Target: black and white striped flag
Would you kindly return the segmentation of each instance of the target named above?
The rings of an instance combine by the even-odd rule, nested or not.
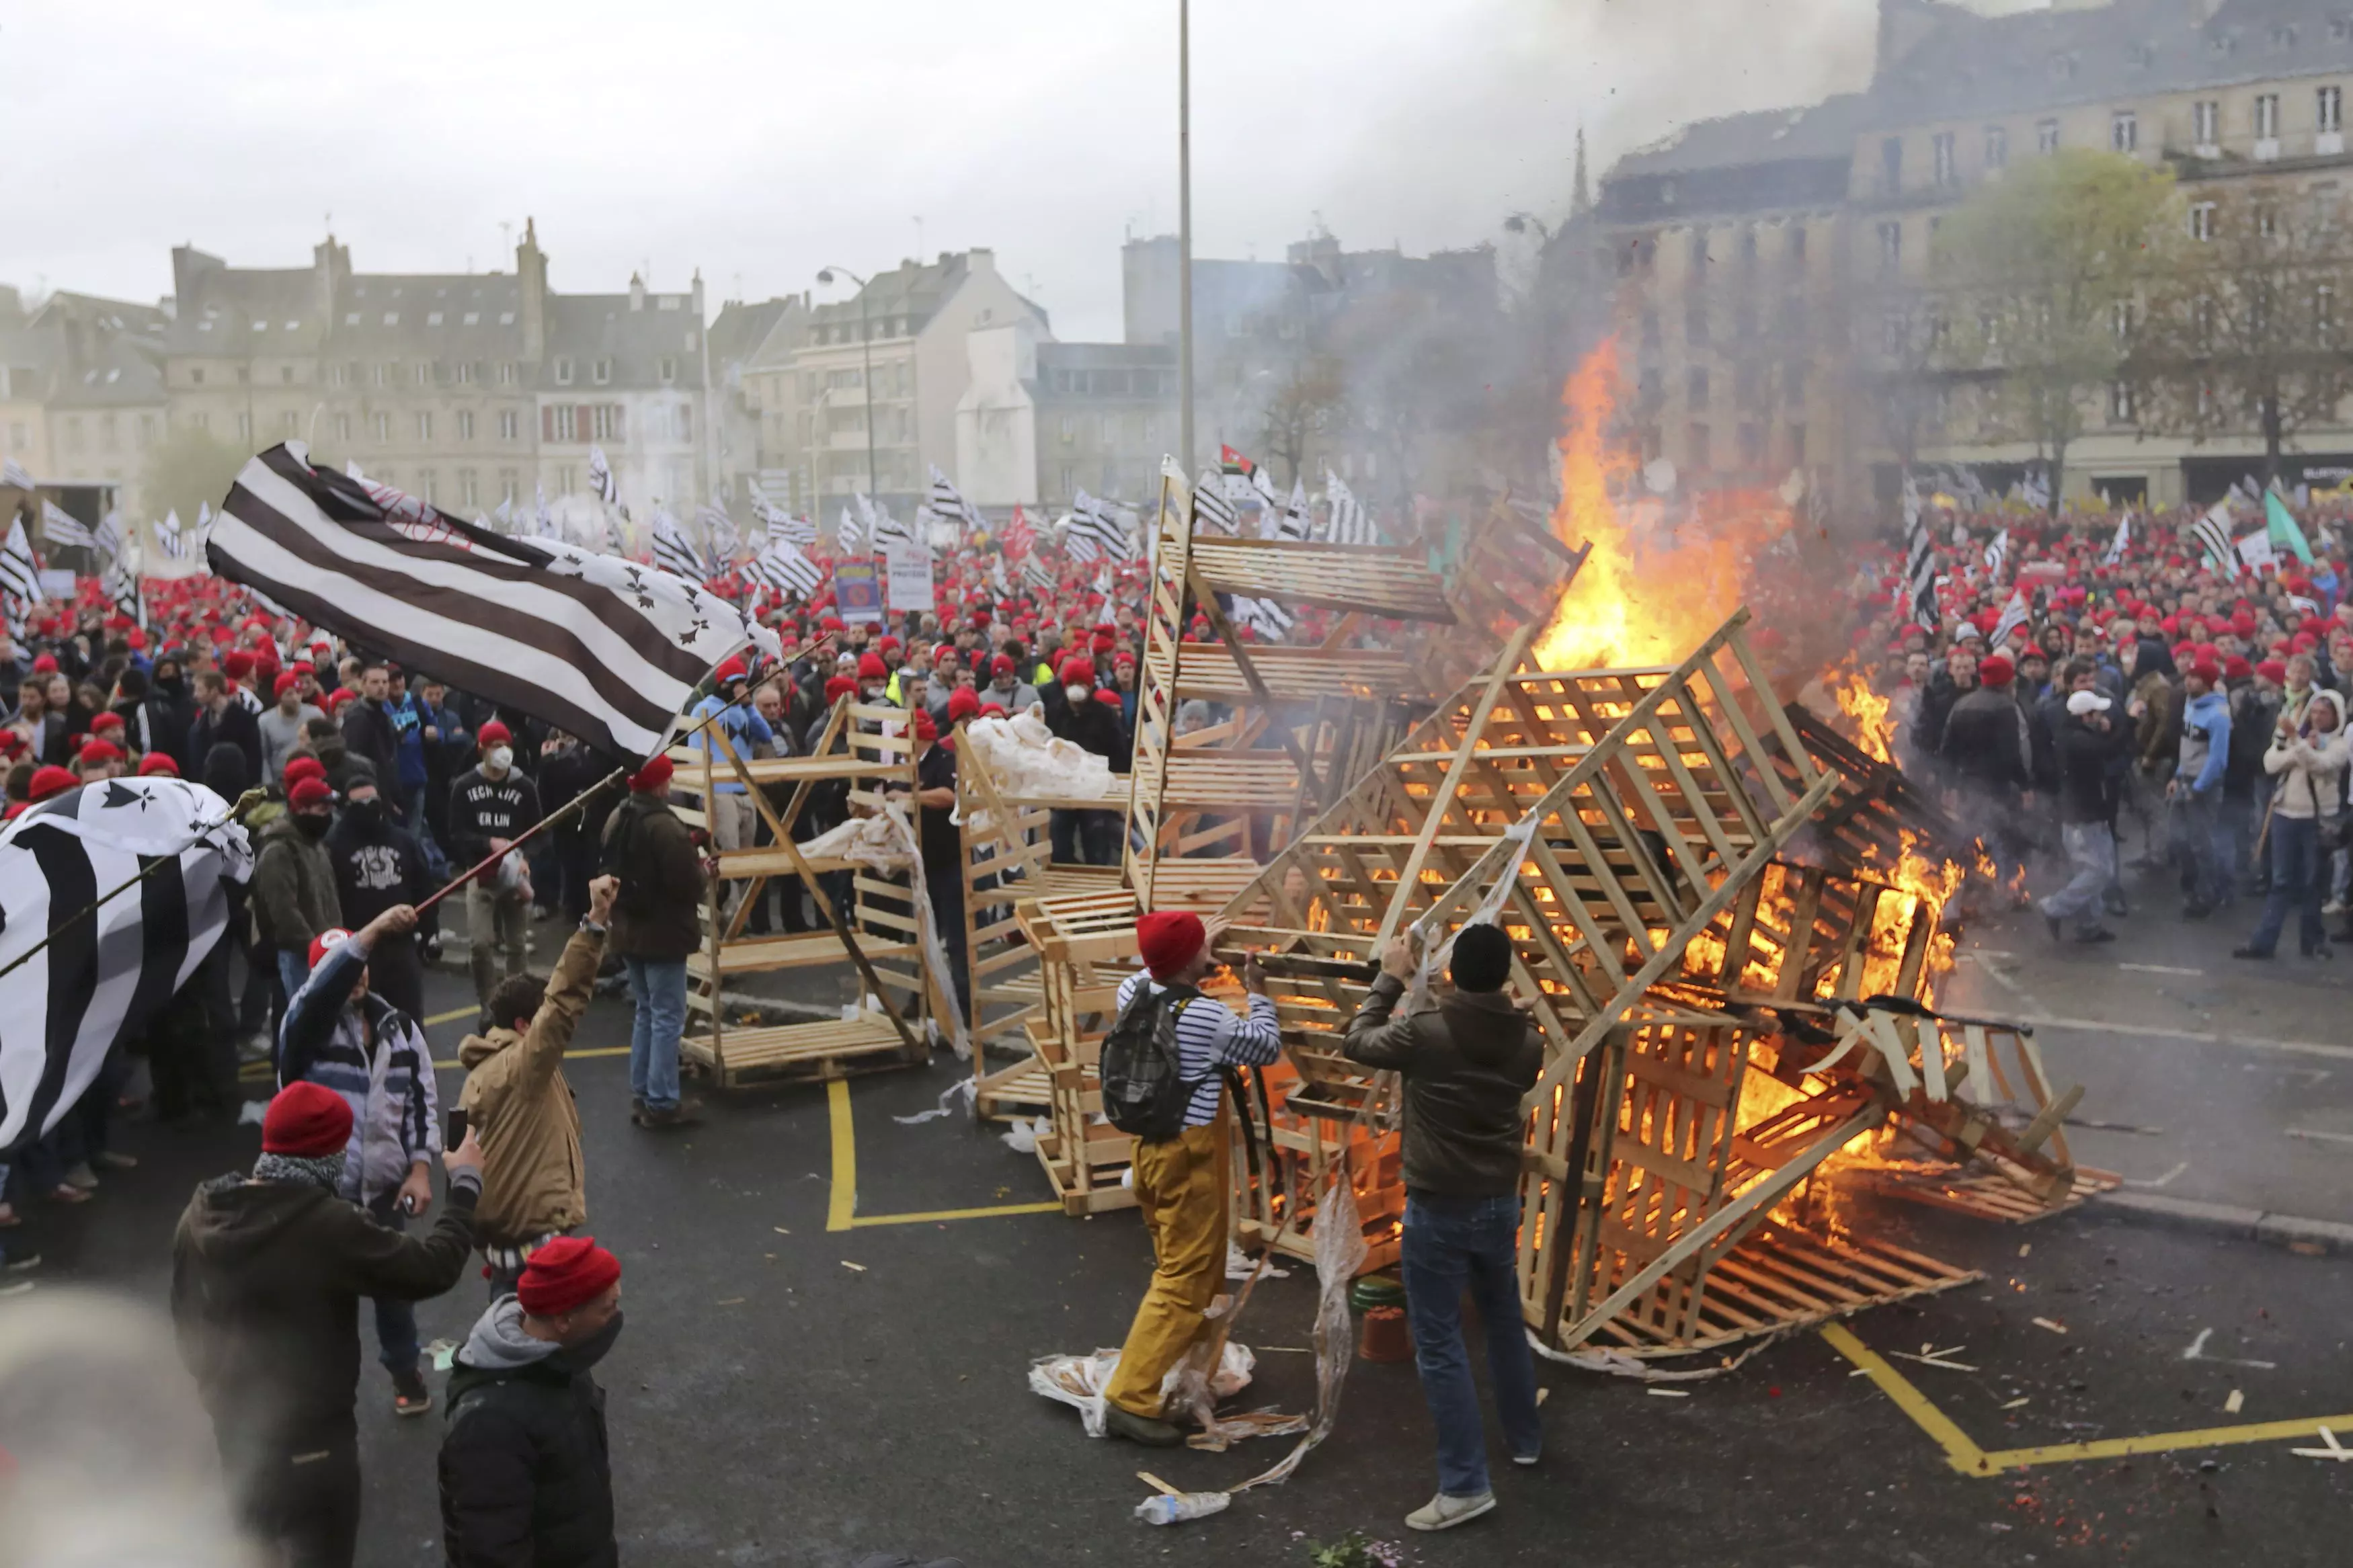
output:
[[[1999,583],[2006,567],[2009,549],[2008,531],[2003,527],[1985,548],[1983,561],[1989,581]]]
[[[506,539],[417,503],[391,508],[347,477],[312,468],[301,444],[288,442],[249,460],[226,501],[208,554],[215,574],[262,591],[302,618],[497,705],[537,718],[619,758],[643,759],[661,747],[698,683],[716,663],[752,642],[774,657],[775,638],[729,605],[668,573],[554,541]]]
[[[2205,565],[2211,569],[2221,571],[2234,578],[2238,572],[2238,556],[2232,535],[2229,505],[2227,498],[2194,522],[2190,531],[2202,549]]]
[[[1932,632],[1939,626],[1935,593],[1934,542],[1915,479],[1907,473],[1904,479],[1902,498],[1906,532],[1906,553],[1905,603],[1915,623]]]
[[[706,583],[710,574],[705,563],[666,510],[658,508],[655,515],[651,554],[654,565],[700,587]]]
[[[106,565],[102,576],[102,586],[117,614],[130,618],[143,630],[148,625],[145,604],[139,575],[119,556]]]
[[[1021,577],[1024,584],[1041,594],[1051,594],[1057,587],[1056,574],[1033,552],[1024,559],[1021,567]]]
[[[1326,499],[1329,509],[1325,535],[1330,543],[1344,545],[1372,545],[1381,542],[1380,536],[1368,513],[1338,476],[1327,469]]]
[[[0,461],[0,486],[19,489],[29,492],[37,489],[36,482],[16,458],[12,457]]]
[[[1292,497],[1277,516],[1272,507],[1269,507],[1267,516],[1273,521],[1271,536],[1262,521],[1261,533],[1281,541],[1300,542],[1309,539],[1312,529],[1312,521],[1303,480],[1295,479]]]
[[[42,504],[43,531],[47,542],[53,547],[95,548],[94,537],[86,526],[51,501],[45,499]]]
[[[1231,604],[1231,618],[1237,626],[1249,627],[1263,641],[1280,641],[1296,622],[1296,616],[1273,599],[1261,599],[1235,595]]]
[[[762,522],[767,542],[788,542],[804,549],[815,547],[817,541],[817,530],[813,521],[796,518],[769,502],[755,483],[752,492],[752,505],[755,515]]]
[[[871,550],[878,552],[886,548],[915,543],[914,531],[905,523],[896,519],[886,507],[872,501],[861,492],[853,497],[858,504]]]
[[[697,520],[702,525],[713,564],[723,569],[732,568],[743,553],[742,541],[736,527],[728,514],[714,505],[706,503],[698,509]]]
[[[936,516],[955,521],[963,531],[976,531],[983,526],[983,521],[976,510],[966,500],[943,470],[934,465],[930,468],[930,488],[927,499],[930,509]]]
[[[2116,533],[2102,558],[2102,564],[2111,566],[2121,563],[2129,545],[2132,514],[2128,510],[2120,517]]]
[[[805,601],[814,598],[825,580],[824,571],[788,541],[774,540],[748,564],[747,573],[780,593],[792,592]]]
[[[2004,647],[2012,630],[2029,624],[2030,611],[2023,586],[2015,587],[2000,616],[1989,640],[1991,648],[1998,651]]]
[[[1191,495],[1192,525],[1195,535],[1231,536],[1238,532],[1237,513],[1224,493],[1220,474],[1210,472],[1201,475],[1201,481],[1193,488]]]
[[[852,516],[850,508],[845,505],[841,510],[837,535],[838,549],[843,556],[855,556],[865,552],[866,534],[860,522]]]
[[[592,445],[589,456],[588,475],[592,491],[603,504],[609,506],[617,505],[617,484],[600,446]]]
[[[225,883],[248,881],[253,862],[244,828],[229,821],[230,804],[199,784],[175,778],[151,776],[94,782],[34,805],[0,833],[0,969],[47,937],[49,945],[0,977],[0,1013],[9,1023],[0,1034],[0,1152],[48,1131],[93,1083],[115,1046],[142,1033],[192,974],[227,927],[230,910]],[[86,916],[80,911],[152,864],[153,874]]]
[[[122,519],[119,510],[110,510],[102,518],[93,534],[94,547],[110,559],[120,557],[123,551],[125,537]]]
[[[1092,561],[1103,556],[1120,563],[1131,559],[1134,552],[1128,525],[1114,503],[1091,496],[1082,489],[1074,494],[1071,525],[1065,536],[1065,550],[1071,550],[1076,560]],[[1074,541],[1086,541],[1084,552],[1072,550]]]
[[[45,596],[38,577],[38,569],[21,517],[12,520],[4,544],[0,544],[0,607],[5,607],[9,634],[21,644],[26,633],[26,619],[32,606],[42,602]]]
[[[163,521],[153,525],[158,549],[161,555],[169,560],[183,560],[188,553],[186,538],[174,509],[167,510],[167,516]]]

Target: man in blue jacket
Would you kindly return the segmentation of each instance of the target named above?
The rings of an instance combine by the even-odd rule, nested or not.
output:
[[[2231,895],[2225,869],[2230,860],[2222,847],[2221,798],[2229,752],[2232,720],[2220,667],[2210,660],[2194,665],[2185,678],[2186,704],[2175,774],[2167,788],[2172,843],[2182,871],[2186,899],[2183,913],[2187,919],[2202,919]]]

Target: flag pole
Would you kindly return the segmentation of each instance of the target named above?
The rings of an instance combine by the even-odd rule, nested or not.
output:
[[[1178,144],[1180,193],[1178,278],[1179,290],[1179,341],[1180,450],[1187,472],[1198,472],[1195,449],[1194,363],[1189,130],[1189,0],[1179,0],[1179,110]]]

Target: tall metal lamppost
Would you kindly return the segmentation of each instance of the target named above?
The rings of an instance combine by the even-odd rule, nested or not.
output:
[[[863,365],[863,397],[868,463],[868,497],[871,501],[880,494],[875,451],[875,405],[871,349],[871,336],[868,320],[867,279],[845,268],[827,267],[816,274],[819,285],[831,286],[836,280],[837,274],[857,285]]]

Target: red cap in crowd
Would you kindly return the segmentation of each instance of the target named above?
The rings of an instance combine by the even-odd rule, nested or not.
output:
[[[518,1299],[526,1314],[544,1318],[565,1314],[600,1297],[618,1281],[622,1268],[616,1256],[586,1237],[559,1236],[531,1253],[518,1282]]]
[[[36,657],[30,668],[30,673],[37,675],[47,675],[58,673],[59,668],[57,659],[51,654],[44,653]]]
[[[80,782],[67,768],[51,764],[41,766],[35,771],[28,783],[27,795],[29,800],[37,803],[79,786]]]
[[[2200,661],[2191,668],[2189,673],[2211,687],[2221,685],[2223,671],[2211,659]]]
[[[1989,656],[1980,662],[1978,668],[1979,679],[1984,685],[1990,688],[2000,688],[2010,684],[2015,673],[2014,666],[2009,657],[1997,653]]]
[[[86,766],[101,763],[121,762],[125,754],[120,747],[105,740],[92,739],[85,743],[77,754],[79,762]]]
[[[913,711],[912,731],[914,738],[920,742],[935,742],[937,735],[937,725],[928,709],[919,707]]]
[[[269,1102],[263,1118],[261,1148],[267,1153],[296,1158],[321,1158],[341,1152],[349,1145],[353,1116],[343,1096],[316,1082],[297,1081],[279,1092]]]
[[[342,928],[331,928],[313,938],[308,948],[308,966],[314,969],[327,953],[348,940],[352,933]]]
[[[1077,656],[1064,659],[1058,672],[1058,679],[1064,685],[1092,685],[1095,678],[1094,667],[1090,660]]]
[[[1153,911],[1143,916],[1137,925],[1140,953],[1155,978],[1166,980],[1179,972],[1200,952],[1207,941],[1205,926],[1197,913],[1179,911]]]
[[[1124,707],[1120,694],[1112,689],[1105,688],[1097,689],[1094,693],[1094,700],[1109,706],[1117,710]]]
[[[980,706],[977,693],[970,688],[959,688],[950,694],[947,705],[947,713],[952,723],[967,720],[977,715]]]
[[[252,655],[242,650],[233,650],[221,658],[222,672],[233,680],[243,681],[252,671],[254,661]]]
[[[163,775],[179,777],[179,767],[169,754],[157,750],[143,755],[137,768],[137,773],[142,776]]]
[[[316,779],[323,781],[325,774],[324,765],[315,755],[301,754],[290,757],[283,766],[281,776],[285,786],[290,791],[294,784],[305,779]]]
[[[274,697],[281,697],[296,687],[299,681],[299,678],[295,671],[288,670],[280,673],[273,682],[272,692]]]
[[[2231,655],[2223,661],[2222,671],[2224,678],[2231,680],[2243,679],[2252,677],[2253,670],[2248,660],[2238,655]]]
[[[2286,679],[2285,666],[2282,661],[2267,659],[2255,665],[2253,671],[2257,677],[2274,685],[2284,686]]]
[[[999,653],[991,658],[989,667],[992,677],[999,675],[1008,675],[1014,673],[1016,666],[1013,659],[1008,654]]]
[[[858,680],[883,680],[889,679],[889,670],[881,655],[873,652],[860,655],[858,665]]]
[[[824,688],[825,700],[829,706],[844,696],[853,694],[857,688],[857,683],[853,679],[844,676],[835,676],[828,679]]]
[[[741,657],[731,657],[716,667],[712,673],[715,687],[723,687],[731,682],[748,679],[749,673]]]
[[[288,801],[292,809],[301,810],[330,804],[333,797],[333,792],[324,778],[306,776],[291,784],[287,791]]]
[[[90,728],[92,733],[124,730],[124,720],[120,713],[109,710],[99,713],[92,719]]]

